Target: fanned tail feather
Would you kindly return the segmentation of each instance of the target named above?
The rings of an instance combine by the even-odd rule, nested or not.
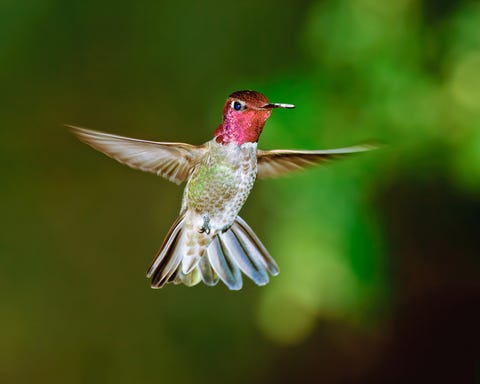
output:
[[[218,283],[219,279],[218,275],[216,273],[213,269],[208,258],[209,257],[202,257],[198,265],[199,273],[200,271],[201,278],[204,283],[209,286],[214,286]]]
[[[225,249],[223,242],[221,239],[222,234],[219,234],[211,243],[207,249],[207,254],[208,260],[213,269],[228,288],[232,290],[239,290],[242,288],[243,284],[241,273],[237,265],[232,259],[230,253],[228,253],[228,249]]]
[[[166,283],[183,284],[190,286],[196,285],[202,280],[206,285],[215,286],[220,279],[230,290],[239,290],[243,287],[242,272],[256,284],[261,286],[269,282],[268,272],[275,277],[279,272],[278,266],[255,234],[245,221],[239,217],[227,231],[214,237],[197,263],[185,273],[181,265],[186,261],[190,262],[191,256],[186,255],[184,223],[186,217],[180,216],[170,230],[155,260],[147,273],[147,277],[152,279],[152,288],[162,288]]]
[[[156,257],[152,263],[147,273],[147,278],[151,278],[151,288],[161,288],[168,282],[175,276],[176,271],[182,260],[183,256],[181,253],[182,245],[182,241],[184,226],[185,216],[181,215],[174,223],[167,234],[161,247]]]
[[[243,239],[243,243],[246,248],[246,254],[256,261],[261,263],[272,276],[278,275],[279,271],[278,265],[276,263],[260,240],[246,222],[240,217],[238,215],[232,227],[232,229],[239,238]]]

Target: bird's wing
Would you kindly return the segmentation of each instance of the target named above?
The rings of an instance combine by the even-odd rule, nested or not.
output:
[[[161,175],[171,181],[179,184],[187,178],[191,169],[199,160],[204,154],[206,150],[206,146],[197,146],[181,143],[176,143],[160,142],[141,140],[119,136],[72,126],[68,126],[77,138],[95,149],[116,160],[132,168]]]
[[[340,158],[351,154],[368,151],[378,147],[372,144],[362,144],[354,146],[342,148],[325,150],[271,150],[267,151],[259,150],[257,152],[258,171],[257,178],[271,178],[280,176],[318,164],[325,163],[334,159]]]

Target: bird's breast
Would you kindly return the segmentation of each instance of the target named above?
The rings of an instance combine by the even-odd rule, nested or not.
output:
[[[194,170],[187,184],[184,199],[184,207],[192,210],[200,216],[208,215],[213,224],[224,226],[232,223],[248,196],[255,180],[257,167],[256,160],[256,143],[248,143],[240,146],[232,144],[224,145],[215,142],[210,144],[210,148],[205,157]]]

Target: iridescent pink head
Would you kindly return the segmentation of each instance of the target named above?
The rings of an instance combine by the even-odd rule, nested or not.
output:
[[[233,141],[239,145],[248,142],[257,142],[262,131],[266,121],[270,116],[272,108],[294,108],[294,105],[288,104],[269,103],[268,99],[260,92],[246,90],[248,91],[236,91],[229,96],[225,104],[223,111],[223,123],[215,130],[215,138],[218,143],[227,144]]]

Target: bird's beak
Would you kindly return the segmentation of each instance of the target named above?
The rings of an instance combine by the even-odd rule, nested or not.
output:
[[[295,108],[295,105],[291,104],[277,103],[270,103],[263,106],[262,109],[266,109],[281,108],[291,109]]]

